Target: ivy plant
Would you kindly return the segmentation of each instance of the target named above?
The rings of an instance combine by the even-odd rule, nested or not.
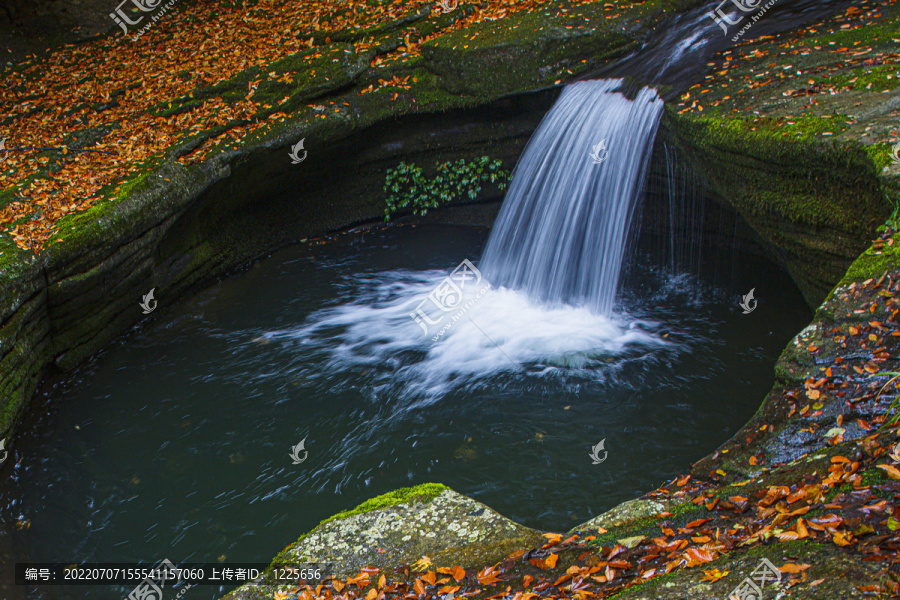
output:
[[[467,162],[463,158],[453,163],[444,163],[439,165],[434,176],[429,178],[423,175],[422,169],[414,164],[401,163],[395,168],[387,171],[384,187],[386,197],[385,220],[388,221],[393,213],[410,207],[415,215],[425,215],[428,210],[458,199],[475,199],[485,184],[494,183],[502,190],[506,188],[510,175],[508,171],[503,169],[501,161],[484,156]]]

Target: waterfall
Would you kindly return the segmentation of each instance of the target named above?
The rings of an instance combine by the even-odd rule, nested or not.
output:
[[[655,90],[643,88],[632,101],[617,91],[623,80],[581,81],[568,85],[531,138],[513,174],[513,178],[485,250],[479,269],[493,284],[524,291],[533,298],[552,304],[571,304],[585,307],[597,314],[609,315],[613,308],[633,214],[642,189],[663,105]]]

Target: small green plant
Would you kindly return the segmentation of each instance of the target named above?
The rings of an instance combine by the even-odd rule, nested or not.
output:
[[[892,415],[887,422],[888,425],[895,425],[900,419],[900,412],[897,411],[900,409],[900,395],[898,395],[892,402],[887,412],[888,415]],[[891,376],[891,378],[884,384],[876,395],[875,401],[877,401],[888,386],[900,379],[900,372],[892,371],[875,373],[872,377],[883,376]]]
[[[893,207],[892,214],[888,217],[883,230],[889,229],[892,233],[900,230],[900,201],[889,196],[888,198]]]
[[[484,156],[467,162],[463,158],[454,163],[444,163],[439,165],[434,176],[430,178],[425,177],[421,168],[415,165],[402,162],[395,168],[387,171],[384,187],[386,195],[385,221],[389,220],[391,215],[401,209],[411,207],[414,214],[423,215],[431,208],[435,208],[456,199],[475,199],[485,184],[494,183],[502,190],[506,188],[510,176],[508,171],[503,169],[501,161]]]

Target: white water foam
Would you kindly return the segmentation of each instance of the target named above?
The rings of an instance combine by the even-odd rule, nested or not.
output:
[[[623,313],[605,317],[582,307],[540,304],[521,292],[500,287],[465,290],[460,306],[471,302],[471,307],[439,337],[435,336],[444,323],[433,326],[427,334],[411,317],[419,303],[447,278],[450,273],[438,270],[422,272],[393,271],[358,280],[359,299],[315,312],[298,328],[267,332],[264,339],[298,344],[304,355],[319,354],[326,364],[318,373],[330,373],[365,370],[373,392],[390,390],[392,396],[420,400],[436,400],[454,388],[477,387],[498,376],[513,374],[529,376],[572,375],[593,380],[610,378],[620,361],[645,359],[657,348],[674,345],[655,333],[660,324],[646,320],[636,320]]]

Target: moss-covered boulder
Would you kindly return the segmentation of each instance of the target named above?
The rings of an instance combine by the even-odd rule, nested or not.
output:
[[[369,500],[354,509],[340,513],[324,521],[276,557],[272,564],[329,563],[328,574],[340,578],[353,577],[365,566],[382,570],[415,563],[425,557],[436,566],[460,566],[464,568],[498,562],[516,549],[537,544],[542,539],[539,532],[514,523],[482,504],[439,484],[424,484],[415,487],[400,489]],[[247,600],[272,596],[276,586],[248,584],[228,595],[227,600]]]

